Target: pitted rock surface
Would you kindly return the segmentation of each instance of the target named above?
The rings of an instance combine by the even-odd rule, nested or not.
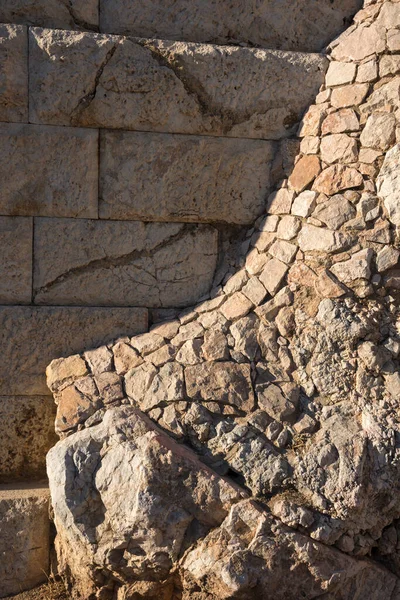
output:
[[[82,355],[52,362],[46,373],[58,406],[57,430],[62,439],[49,455],[48,466],[58,534],[58,549],[76,597],[132,599],[136,598],[193,599],[309,598],[399,600],[400,503],[399,486],[400,431],[399,414],[400,376],[399,246],[397,229],[400,198],[397,193],[400,96],[395,64],[397,31],[400,27],[400,2],[366,2],[349,29],[332,44],[326,82],[299,126],[300,150],[294,166],[269,199],[267,212],[248,233],[237,260],[237,271],[222,275],[209,296],[171,321],[155,324],[149,333],[120,340]],[[156,482],[162,460],[168,482],[176,453],[192,462],[192,450],[200,460],[179,480],[173,478],[162,497],[164,519],[181,502],[173,541],[156,513],[153,525],[160,531],[147,533],[138,550],[139,529],[125,528],[123,541],[116,526],[140,519],[149,526],[158,498],[135,491],[150,474]],[[207,510],[210,492],[229,486],[224,505],[216,493],[215,523],[209,531],[192,526],[193,516]],[[175,438],[168,450],[144,449],[142,440]],[[115,505],[108,509],[108,488],[118,490],[120,481],[123,500],[114,518]],[[210,488],[193,498],[190,493],[203,489],[199,473],[209,472]],[[145,566],[158,545],[169,550]],[[128,484],[121,474],[136,466]],[[92,509],[80,507],[92,496]],[[151,421],[164,431],[155,434]],[[169,501],[168,487],[176,491]]]

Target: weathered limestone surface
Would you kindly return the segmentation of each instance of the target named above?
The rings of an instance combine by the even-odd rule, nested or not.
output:
[[[255,4],[245,4],[239,0],[231,2],[211,0],[197,0],[189,4],[183,0],[168,0],[161,3],[154,1],[143,3],[132,2],[128,0],[100,0],[100,26],[102,31],[144,37],[201,42],[250,44],[263,47],[312,52],[319,51],[343,29],[343,25],[361,6],[361,0],[343,0],[333,3],[328,0],[321,0],[317,3],[312,0],[299,1],[285,0],[263,0]]]
[[[323,55],[294,53],[235,47],[223,47],[181,42],[171,42],[33,28],[30,32],[30,120],[35,123],[128,129],[165,132],[232,136],[237,137],[277,139],[291,131],[322,82],[327,63]]]
[[[71,29],[96,29],[98,26],[98,0],[86,0],[83,2],[80,0],[2,0],[0,6],[0,21],[6,23],[17,23],[47,27]]]
[[[0,176],[3,183],[0,199],[0,215],[36,215],[62,217],[97,217],[98,155],[98,132],[75,128],[0,123]]]
[[[28,119],[28,49],[27,28],[22,26],[1,24],[0,27],[0,121],[26,122]]]
[[[54,426],[55,408],[49,396],[0,396],[0,426],[2,433],[2,450],[0,458],[0,481],[8,481],[16,479],[44,478],[46,474],[45,467],[45,456],[48,451],[55,441]]]
[[[34,258],[34,298],[36,303],[43,304],[141,306],[153,307],[186,305],[208,292],[211,286],[217,261],[218,232],[208,225],[159,224],[135,222],[61,219],[36,219]]]
[[[274,154],[274,146],[269,142],[254,140],[235,140],[219,138],[112,131],[106,131],[101,134],[100,184],[99,214],[102,219],[116,219],[162,221],[224,222],[236,224],[251,224],[264,210],[270,184],[270,164]]]
[[[13,595],[46,581],[49,568],[49,494],[48,488],[38,485],[33,487],[0,486],[0,519],[1,525],[0,548],[0,597]]]
[[[45,395],[49,393],[45,381],[45,369],[50,360],[67,352],[73,353],[102,344],[135,331],[139,334],[147,329],[147,310],[138,308],[31,307],[3,306],[0,310],[0,337],[3,359],[0,369],[0,395]]]
[[[33,219],[21,217],[0,217],[0,304],[30,304],[32,297],[32,252],[33,230]]]

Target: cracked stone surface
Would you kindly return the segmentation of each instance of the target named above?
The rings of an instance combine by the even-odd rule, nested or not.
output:
[[[0,8],[0,21],[6,23],[17,23],[47,27],[71,29],[94,29],[98,28],[98,0],[85,0],[85,3],[78,0],[2,0]]]
[[[98,132],[86,129],[42,126],[18,123],[0,123],[0,176],[3,182],[0,204],[0,214],[26,216],[35,215],[59,217],[93,218],[97,216],[98,174],[97,156],[98,152]],[[10,177],[11,172],[19,175]]]
[[[141,39],[66,31],[31,28],[30,33],[30,120],[35,123],[128,129],[165,132],[231,136],[235,137],[277,139],[289,134],[323,81],[327,61],[322,55],[294,53],[235,47]]]
[[[36,304],[134,306],[160,307],[185,305],[207,293],[211,287],[217,260],[218,232],[208,225],[193,225],[108,221],[57,219],[35,219],[34,275],[33,292]]]
[[[253,599],[274,593],[277,598],[351,600],[357,596],[383,600],[400,598],[399,404],[400,384],[400,281],[397,206],[399,79],[395,72],[379,78],[378,64],[394,49],[400,21],[400,4],[382,0],[365,4],[352,25],[329,49],[331,66],[328,78],[299,126],[300,151],[294,161],[295,179],[289,171],[268,199],[266,211],[245,235],[234,268],[225,271],[208,295],[167,322],[155,323],[148,333],[49,364],[47,371],[48,383],[57,403],[57,431],[61,439],[49,456],[49,471],[58,529],[58,551],[74,597],[161,598],[165,600]],[[104,510],[109,485],[140,485],[140,478],[123,479],[122,471],[133,463],[158,481],[160,460],[172,461],[174,455],[193,453],[210,471],[210,481],[217,477],[246,495],[227,506],[227,515],[209,531],[203,531],[182,551],[183,516],[174,540],[181,553],[171,561],[170,540],[157,516],[170,514],[164,504],[154,519],[166,558],[157,576],[153,570],[161,554],[143,571],[155,548],[138,549],[129,532],[122,542],[107,533],[129,523],[146,507],[146,516],[159,504],[150,497],[141,498],[107,525],[116,505]],[[172,438],[166,451],[154,452],[152,467],[142,458],[142,433],[130,422],[131,414],[162,430],[163,439]],[[96,516],[79,508],[80,502],[94,491]],[[110,467],[104,445],[125,445]],[[173,511],[177,497],[185,498],[187,478],[182,476],[181,487],[168,502]],[[80,539],[84,560],[76,560],[71,540]],[[322,161],[322,171],[313,182],[308,167]],[[139,460],[123,460],[124,453],[132,451]],[[378,124],[383,136],[379,141],[371,124]],[[158,49],[166,52],[172,45],[159,42]],[[197,490],[195,469],[188,476]],[[193,527],[187,524],[183,537],[192,535]],[[105,479],[103,467],[116,476]]]
[[[102,219],[144,220],[157,221],[225,222],[235,224],[251,224],[263,212],[270,187],[270,168],[275,148],[269,141],[219,138],[111,131],[101,133],[100,191],[99,214]]]

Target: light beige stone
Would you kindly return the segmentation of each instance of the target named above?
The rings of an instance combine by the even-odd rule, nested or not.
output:
[[[80,217],[97,218],[98,174],[98,132],[93,130],[74,128],[0,123],[0,177],[3,183],[0,201],[0,212],[4,215],[18,215],[22,216],[35,215],[59,217]]]
[[[317,136],[320,134],[321,125],[323,121],[326,116],[329,105],[328,103],[322,103],[324,104],[310,106],[303,117],[299,127],[298,134],[299,137]]]
[[[397,74],[400,72],[400,56],[396,55],[384,55],[380,58],[379,65],[379,74],[380,78]]]
[[[400,76],[395,76],[386,83],[376,88],[368,98],[367,102],[360,106],[360,111],[362,122],[365,122],[370,115],[377,111],[388,111],[392,105],[396,110],[399,104],[400,88]]]
[[[150,224],[136,222],[59,219],[37,219],[35,227],[35,246],[34,297],[37,304],[144,306],[148,307],[175,306],[190,304],[210,290],[217,259],[217,231],[208,225]]]
[[[2,451],[0,455],[0,481],[9,481],[17,479],[22,479],[44,478],[46,473],[45,466],[45,457],[47,452],[56,441],[54,430],[55,406],[53,399],[49,396],[0,396],[0,426],[2,433]]]
[[[387,45],[390,52],[395,52],[400,50],[400,31],[397,29],[389,29],[387,32]]]
[[[374,253],[372,249],[364,249],[354,254],[350,260],[343,262],[339,262],[333,265],[329,270],[343,283],[350,283],[357,279],[368,279],[371,274],[370,264]]]
[[[161,348],[149,354],[145,358],[145,360],[152,363],[155,367],[159,367],[172,360],[175,359],[176,353],[176,348],[170,344],[164,344]]]
[[[297,246],[284,240],[276,240],[269,250],[269,254],[273,257],[277,259],[286,264],[290,264],[294,259],[297,252]]]
[[[332,106],[338,108],[342,108],[356,106],[360,105],[365,98],[368,92],[369,88],[368,83],[356,83],[354,84],[335,88],[332,93],[331,100]]]
[[[316,203],[316,199],[318,195],[316,191],[304,191],[296,197],[293,203],[291,210],[292,214],[297,216],[306,218],[309,217],[314,209]]]
[[[263,322],[267,324],[274,319],[278,314],[281,308],[286,307],[291,305],[293,300],[293,294],[288,286],[286,286],[279,291],[273,298],[262,305],[256,308],[254,312]]]
[[[382,26],[376,23],[370,24],[361,24],[348,30],[335,41],[335,46],[332,52],[332,56],[335,60],[342,61],[360,61],[376,53],[380,53],[384,51],[386,38],[385,31]]]
[[[358,187],[362,184],[363,180],[362,175],[354,168],[345,166],[340,164],[338,165],[334,165],[329,167],[322,172],[315,181],[313,187],[314,190],[328,195],[332,195],[342,190]]]
[[[288,270],[288,268],[286,264],[275,258],[268,261],[260,276],[260,280],[271,295],[275,295],[279,288]]]
[[[341,109],[328,115],[322,123],[322,133],[325,135],[330,133],[335,134],[346,132],[358,131],[360,127],[358,118],[356,112],[350,108],[344,108],[346,109]]]
[[[346,164],[356,162],[358,158],[358,148],[356,139],[355,139],[343,133],[341,134],[334,134],[323,137],[321,141],[321,157],[324,162],[331,164],[338,162]]]
[[[400,255],[400,251],[390,246],[385,246],[376,254],[376,267],[378,272],[383,272],[397,265]]]
[[[46,385],[45,376],[46,367],[54,358],[71,354],[95,347],[127,334],[139,333],[147,330],[147,310],[135,308],[32,307],[11,306],[2,306],[0,310],[0,340],[4,357],[0,370],[0,395],[45,395],[50,393]]]
[[[257,277],[253,275],[249,280],[246,285],[242,289],[242,293],[256,306],[260,304],[265,298],[267,294],[267,291],[263,285]]]
[[[282,188],[275,192],[274,192],[269,196],[267,204],[267,210],[269,214],[275,215],[286,214],[290,213],[292,203],[295,195],[294,192],[284,188]]]
[[[400,183],[398,175],[400,155],[400,144],[397,144],[387,152],[387,153],[377,180],[377,187],[378,195],[384,200],[384,204],[388,214],[389,220],[395,225],[400,227]]]
[[[400,8],[396,0],[392,1],[388,1],[383,4],[380,12],[376,22],[376,24],[387,29],[400,26]]]
[[[0,120],[12,122],[28,122],[28,54],[27,31],[25,26],[0,24],[0,87],[1,91],[0,102]]]
[[[268,260],[268,256],[264,253],[259,253],[258,248],[253,248],[246,258],[246,262],[245,266],[247,271],[250,275],[255,275],[259,274],[264,266]]]
[[[364,147],[378,149],[385,151],[391,147],[395,141],[396,137],[396,118],[392,113],[382,112],[376,112],[369,117],[363,130],[360,137],[360,142]]]
[[[236,292],[225,302],[219,310],[224,317],[228,320],[234,320],[246,316],[253,306],[253,303],[241,292]]]
[[[229,352],[227,339],[225,335],[220,331],[212,329],[206,331],[204,338],[204,342],[202,346],[202,351],[204,358],[208,361],[221,360],[225,360],[229,359]]]
[[[260,0],[255,13],[239,0],[221,1],[216,3],[212,0],[195,0],[189,8],[185,0],[165,0],[160,4],[138,4],[125,0],[100,0],[101,31],[144,37],[202,42],[209,41],[219,44],[236,43],[252,44],[257,46],[311,52],[319,51],[343,30],[343,21],[359,9],[359,3],[355,0],[346,0],[337,5],[327,0],[320,0],[317,4],[312,0],[295,1],[291,0]]]
[[[201,357],[202,339],[195,339],[193,340],[189,340],[184,343],[179,350],[176,356],[176,359],[179,363],[187,365],[192,365],[197,364],[201,362]]]
[[[340,234],[331,230],[307,224],[308,225],[304,225],[298,237],[298,244],[301,250],[305,252],[313,251],[326,252],[331,252],[339,249],[343,245],[342,238]]]
[[[280,221],[277,232],[277,237],[281,239],[287,240],[291,240],[295,238],[301,227],[301,220],[291,215],[284,215]]]
[[[220,135],[239,137],[271,139],[281,138],[294,125],[317,92],[322,83],[326,59],[321,55],[284,53],[276,51],[229,46],[219,47],[189,43],[126,38],[88,33],[79,33],[33,28],[30,34],[30,120],[36,123],[129,129],[160,132]],[[278,73],[277,85],[272,84]]]
[[[1,525],[0,548],[0,597],[6,597],[34,587],[47,580],[49,569],[50,536],[49,505],[49,492],[47,486],[38,484],[34,485],[4,485],[0,486],[0,519]]]
[[[343,195],[339,194],[330,198],[325,202],[319,204],[313,213],[313,217],[319,220],[333,230],[337,230],[346,222],[356,217],[356,209]]]
[[[265,208],[265,199],[270,190],[270,162],[273,156],[273,148],[270,142],[258,140],[234,140],[218,138],[112,131],[106,131],[101,134],[100,191],[99,214],[102,219],[161,221],[225,222],[236,224],[251,224]]]
[[[300,151],[304,154],[317,154],[319,150],[320,144],[320,138],[317,136],[308,136],[301,139]]]
[[[315,288],[317,292],[321,297],[326,298],[340,298],[347,292],[346,288],[335,279],[330,272],[324,269],[318,276],[318,277],[315,281]]]
[[[28,304],[31,302],[32,290],[32,247],[33,225],[31,218],[15,217],[0,217],[0,304]]]
[[[17,23],[47,27],[51,27],[65,29],[94,29],[98,27],[99,23],[99,14],[98,0],[68,0],[68,4],[63,0],[2,0],[0,7],[0,21],[4,23]]]
[[[274,232],[277,230],[278,224],[280,219],[278,215],[268,215],[262,222],[259,227],[259,230],[263,232]]]
[[[378,76],[378,65],[375,57],[366,62],[359,65],[358,67],[356,81],[362,83],[374,81]]]
[[[355,77],[357,68],[356,64],[343,62],[332,61],[329,65],[325,80],[325,85],[330,87],[335,86],[352,83]]]
[[[145,356],[159,349],[165,343],[163,337],[158,334],[153,332],[149,332],[138,336],[136,336],[131,339],[131,345],[140,355]]]
[[[47,366],[46,370],[47,386],[53,392],[58,392],[78,379],[88,374],[88,369],[85,360],[78,354],[77,354],[63,358],[55,359]]]
[[[313,182],[321,170],[320,162],[318,157],[314,155],[305,155],[297,162],[289,178],[289,185],[297,192],[301,192]]]
[[[135,350],[128,344],[123,342],[120,342],[113,346],[113,351],[115,368],[116,372],[120,375],[124,375],[127,371],[140,365],[144,361]]]
[[[193,321],[189,323],[180,327],[178,334],[171,340],[172,344],[177,347],[181,346],[186,341],[201,337],[204,335],[204,329],[198,321]]]
[[[369,148],[361,148],[359,154],[359,158],[360,162],[368,164],[370,164],[374,163],[377,158],[382,155],[382,151],[376,150]]]
[[[113,366],[113,355],[111,351],[105,346],[101,346],[95,349],[86,351],[84,354],[84,358],[88,364],[91,371],[95,376],[99,375],[105,372],[111,371]]]
[[[276,235],[272,233],[266,232],[262,232],[260,233],[254,234],[254,245],[256,249],[260,252],[265,252],[272,244],[276,240]]]

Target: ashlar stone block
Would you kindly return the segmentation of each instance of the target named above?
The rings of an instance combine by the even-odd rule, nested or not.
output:
[[[218,231],[209,225],[188,225],[176,223],[152,223],[63,219],[39,219],[35,219],[34,265],[34,302],[40,304],[73,305],[170,307],[183,306],[193,303],[210,290],[217,262]]]
[[[47,387],[45,373],[46,367],[53,359],[78,353],[112,341],[122,336],[142,333],[147,330],[147,309],[137,308],[62,307],[0,306],[0,346],[2,350],[2,360],[0,366],[0,395],[5,396],[50,395],[50,391]]]
[[[237,140],[215,137],[141,133],[121,131],[105,131],[101,133],[100,188],[99,208],[100,218],[154,221],[221,222],[236,224],[251,224],[263,212],[270,185],[270,162],[273,157],[273,146],[270,142],[259,140]]]
[[[30,304],[32,295],[32,253],[33,219],[22,217],[0,217],[0,304]]]
[[[61,127],[53,127],[14,123],[0,123],[0,178],[2,182],[2,188],[0,196],[0,214],[26,216],[34,215],[60,217],[79,217],[97,218],[98,176],[98,131]]]
[[[26,122],[28,119],[28,45],[27,28],[19,25],[4,24],[0,24],[0,121],[21,122]]]
[[[98,15],[98,0],[1,0],[0,7],[0,21],[6,23],[17,23],[45,27],[49,27],[69,29],[97,29],[99,20]]]
[[[33,28],[30,33],[30,121],[36,123],[161,132],[182,133],[268,139],[276,139],[289,134],[305,109],[311,102],[323,82],[327,61],[322,55],[284,52],[239,47],[139,39],[89,33]]]

